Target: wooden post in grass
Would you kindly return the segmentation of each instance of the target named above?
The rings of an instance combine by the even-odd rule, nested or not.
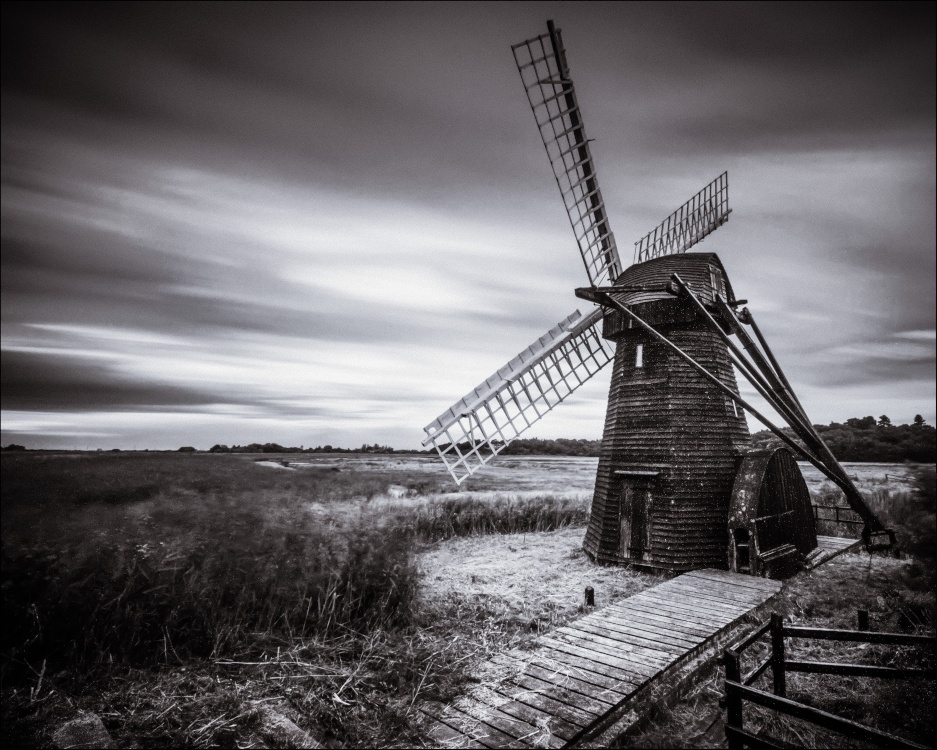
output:
[[[595,607],[594,592],[594,588],[591,586],[586,586],[584,594],[584,600],[585,606],[590,607]]]
[[[870,630],[869,613],[867,610],[857,610],[858,622],[858,629],[861,631],[866,631]]]
[[[785,667],[784,663],[785,653],[783,627],[783,616],[774,612],[771,616],[771,629],[772,652],[771,659],[774,694],[781,697],[786,697]]]
[[[728,746],[730,750],[742,750],[744,744],[737,734],[731,732],[729,728],[743,730],[743,708],[741,695],[727,683],[731,682],[741,684],[740,662],[738,653],[731,649],[726,649],[724,656],[724,661],[726,686],[725,697],[727,713],[726,724]]]

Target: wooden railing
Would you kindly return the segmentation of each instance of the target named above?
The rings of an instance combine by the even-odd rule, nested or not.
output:
[[[832,523],[838,523],[863,527],[864,523],[855,511],[849,507],[828,505],[813,505],[813,512],[816,521],[824,521]],[[821,516],[819,510],[830,511],[834,512],[833,517]],[[840,513],[847,514],[847,517],[842,517]]]
[[[753,748],[780,748],[786,746],[771,738],[757,735],[746,730],[743,723],[743,706],[745,701],[812,723],[854,739],[866,741],[882,747],[910,748],[917,749],[925,746],[790,699],[786,695],[786,673],[791,672],[899,679],[934,678],[935,669],[910,669],[867,665],[788,660],[785,654],[785,638],[803,638],[876,644],[935,646],[935,637],[868,631],[868,612],[859,611],[859,631],[785,625],[782,616],[775,614],[747,637],[724,652],[725,675],[726,735],[730,749]],[[767,658],[743,676],[741,669],[741,654],[766,635],[770,635],[771,652]],[[770,667],[772,671],[773,692],[768,692],[751,686]]]

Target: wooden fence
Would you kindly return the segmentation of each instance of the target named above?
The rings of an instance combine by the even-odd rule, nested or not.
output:
[[[812,723],[854,739],[866,741],[882,747],[919,749],[927,747],[790,699],[786,695],[786,673],[791,672],[899,679],[935,677],[935,669],[909,669],[868,665],[795,660],[786,659],[784,638],[807,638],[821,640],[860,642],[874,644],[935,646],[935,637],[868,631],[868,612],[859,611],[859,630],[830,629],[785,625],[782,616],[775,614],[747,637],[724,652],[725,671],[726,735],[730,749],[753,748],[781,748],[787,746],[769,737],[757,735],[745,729],[743,723],[743,705],[745,701]],[[741,654],[766,635],[770,636],[771,651],[768,657],[745,675],[741,673]],[[773,692],[768,692],[751,686],[769,667],[772,671]]]

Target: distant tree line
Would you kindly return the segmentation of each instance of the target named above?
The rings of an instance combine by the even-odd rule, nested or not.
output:
[[[926,463],[937,463],[937,431],[934,426],[927,425],[921,416],[917,414],[911,424],[894,425],[886,414],[876,419],[872,416],[848,419],[845,423],[832,422],[828,425],[814,425],[818,432],[837,459],[842,461],[873,462],[897,462],[908,461]],[[782,441],[770,431],[764,430],[752,435],[755,448],[767,448],[782,445]],[[799,443],[790,428],[783,428],[783,432]]]
[[[937,463],[937,444],[934,427],[926,424],[921,416],[917,415],[911,425],[894,425],[885,414],[877,420],[872,416],[848,419],[845,423],[832,422],[828,425],[814,425],[837,459],[842,461],[891,462],[908,461],[926,463]],[[530,455],[599,456],[601,441],[580,439],[550,439],[529,438],[513,440],[500,455]],[[754,448],[780,447],[784,443],[770,431],[765,430],[752,434]],[[464,454],[471,450],[471,443],[458,443],[459,450]],[[477,450],[483,454],[491,453],[486,444],[479,443]],[[799,443],[790,427],[782,431]],[[497,441],[493,441],[496,447],[501,444]]]
[[[828,425],[814,425],[837,459],[842,461],[893,462],[908,461],[926,463],[937,463],[937,430],[917,414],[911,424],[894,425],[886,414],[877,419],[871,416],[847,419],[845,423],[832,422]],[[252,443],[245,446],[216,444],[209,449],[209,453],[287,453],[416,454],[434,452],[415,450],[396,450],[390,446],[377,444],[363,444],[358,448],[343,448],[330,445],[311,447],[289,447],[274,443]],[[601,440],[521,438],[513,441],[502,451],[502,455],[514,455],[599,456]],[[782,441],[769,430],[753,433],[754,448],[766,448],[784,445]],[[27,451],[23,445],[11,444],[2,448],[3,451]],[[460,452],[465,453],[471,450],[471,443],[463,442],[458,445]],[[490,453],[487,445],[480,443],[476,448],[482,453]],[[799,442],[790,428],[783,428],[786,435]],[[178,452],[196,452],[192,446],[183,446]]]
[[[288,447],[275,443],[252,443],[244,446],[236,445],[230,446],[219,444],[214,445],[208,452],[213,453],[300,453],[304,454],[327,453],[358,453],[381,454],[404,453],[420,453],[423,451],[409,450],[396,450],[391,446],[376,444],[370,445],[364,444],[359,448],[344,448],[327,445],[307,448],[303,446],[297,447]]]
[[[510,443],[501,455],[553,455],[598,457],[601,445],[601,440],[567,439],[562,438],[553,440],[534,438],[518,439]]]

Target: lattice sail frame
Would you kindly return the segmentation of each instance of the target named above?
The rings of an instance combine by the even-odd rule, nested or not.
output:
[[[622,270],[615,239],[609,226],[605,206],[598,184],[588,140],[586,136],[573,84],[570,78],[560,31],[549,24],[549,33],[512,46],[516,63],[583,259],[592,286],[602,286],[615,280]]]
[[[635,264],[665,255],[685,252],[727,221],[730,210],[728,203],[728,178],[725,171],[669,216],[657,227],[635,243]]]
[[[423,429],[428,434],[422,445],[433,445],[458,485],[479,469],[486,465],[511,442],[581,386],[613,359],[614,351],[601,335],[602,308],[598,308],[584,317],[577,311],[562,321]]]

